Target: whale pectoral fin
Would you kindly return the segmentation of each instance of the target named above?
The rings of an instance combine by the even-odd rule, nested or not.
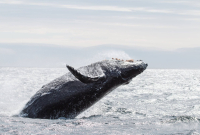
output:
[[[83,75],[72,67],[68,65],[66,65],[66,66],[71,73],[79,80],[83,83],[89,83],[96,82],[104,78],[105,77],[97,77],[93,78]]]

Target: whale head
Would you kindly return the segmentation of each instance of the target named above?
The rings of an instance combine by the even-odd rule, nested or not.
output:
[[[148,64],[143,62],[144,61],[139,60],[135,62],[126,62],[128,61],[122,62],[122,65],[121,63],[120,67],[121,72],[120,75],[122,79],[125,83],[129,82],[130,80],[140,74],[147,68]]]
[[[117,83],[128,84],[131,80],[131,79],[135,77],[140,74],[147,68],[148,64],[143,62],[142,60],[134,61],[136,62],[131,61],[127,61],[117,60],[119,59],[115,60],[116,59],[110,61],[109,69],[108,67],[107,71],[107,75],[109,72],[110,76],[109,77],[113,79],[113,80],[119,82]]]

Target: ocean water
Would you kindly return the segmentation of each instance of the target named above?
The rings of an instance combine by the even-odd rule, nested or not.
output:
[[[151,135],[162,134],[169,135],[173,134],[184,135],[196,135],[200,134],[200,70],[194,70],[148,69],[132,80],[131,84],[120,86],[93,106],[74,119],[69,119],[61,118],[56,120],[40,119],[34,119],[19,117],[17,115],[29,99],[33,95],[45,84],[54,79],[68,72],[68,70],[64,68],[0,68],[0,134],[37,134],[35,135],[44,134],[76,134],[74,135],[92,134],[131,135],[139,134]]]

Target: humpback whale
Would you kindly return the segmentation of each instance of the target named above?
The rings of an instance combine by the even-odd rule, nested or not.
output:
[[[82,112],[94,104],[113,90],[119,86],[124,84],[128,84],[132,79],[141,73],[147,68],[148,64],[147,64],[140,60],[138,61],[124,61],[117,59],[110,60],[105,60],[91,64],[91,65],[86,66],[76,69],[68,65],[66,66],[70,72],[58,78],[43,86],[42,86],[40,90],[35,93],[22,110],[19,115],[23,117],[35,118],[48,119],[56,119],[60,117],[70,118],[70,119],[74,118]]]

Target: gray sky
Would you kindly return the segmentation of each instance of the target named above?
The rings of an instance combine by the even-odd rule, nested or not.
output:
[[[0,67],[63,67],[67,64],[77,67],[89,64],[96,61],[116,57],[126,59],[141,59],[148,63],[150,68],[164,68],[199,69],[200,65],[200,56],[200,0],[69,0],[0,0]]]
[[[57,46],[67,46],[86,47],[107,44],[124,45],[134,47],[158,48],[164,50],[174,50],[180,48],[187,48],[200,47],[200,0],[101,0],[97,1],[91,0],[25,0],[0,0],[0,43],[17,43],[16,45],[20,43],[29,44],[49,44]],[[0,53],[5,48],[0,47]]]

